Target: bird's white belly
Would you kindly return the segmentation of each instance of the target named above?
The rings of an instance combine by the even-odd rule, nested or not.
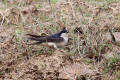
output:
[[[48,42],[48,46],[54,46],[52,47],[57,48],[56,43],[50,42]]]
[[[61,47],[66,45],[68,41],[69,40],[65,40],[63,41],[58,43],[48,42],[48,46],[53,46],[55,48],[59,47],[57,46]]]
[[[63,39],[65,40],[59,43],[57,43],[57,46],[61,46],[59,47],[64,46],[68,43],[68,39]]]

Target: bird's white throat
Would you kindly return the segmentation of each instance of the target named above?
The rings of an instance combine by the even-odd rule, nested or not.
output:
[[[66,45],[68,41],[68,34],[66,33],[62,33],[61,36],[64,40],[65,42]]]

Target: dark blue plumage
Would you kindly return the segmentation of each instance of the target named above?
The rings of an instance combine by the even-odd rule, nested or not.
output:
[[[51,35],[51,37],[56,38],[60,38],[61,34],[63,33],[67,33],[69,32],[65,29],[64,29],[58,33]]]

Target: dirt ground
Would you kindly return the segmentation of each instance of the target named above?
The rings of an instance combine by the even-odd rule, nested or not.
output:
[[[92,0],[94,1],[88,0],[33,0],[23,0],[25,1],[19,0],[4,0],[0,2],[0,80],[120,80],[120,1],[114,0]],[[26,34],[30,33],[31,34],[44,35],[48,35],[60,31],[64,27],[68,28],[69,34],[69,41],[68,45],[62,48],[58,49],[52,49],[48,47],[39,45],[27,45],[29,42]]]
[[[90,68],[93,68],[89,65],[86,65],[81,62],[80,58],[76,58],[72,56],[66,56],[68,57],[64,56],[60,51],[58,54],[58,52],[54,54],[47,56],[49,55],[43,55],[39,56],[30,58],[32,59],[21,61],[23,62],[15,63],[14,61],[10,62],[12,63],[11,65],[7,65],[7,68],[5,70],[6,73],[3,77],[1,74],[2,79],[7,80],[19,80],[17,79],[22,80],[74,80],[76,79],[78,75],[85,75],[94,76],[96,72],[95,70],[91,70]]]

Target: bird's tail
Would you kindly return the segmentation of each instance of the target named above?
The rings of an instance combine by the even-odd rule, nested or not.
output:
[[[41,44],[41,42],[36,42],[32,43],[28,43],[27,45],[34,45]]]
[[[40,41],[40,39],[35,37],[29,37],[28,39],[36,41]]]
[[[28,39],[33,40],[38,42],[32,43],[30,44],[34,45],[32,44],[36,44],[40,43],[38,44],[42,43],[40,39],[45,36],[34,35],[30,34],[25,34],[29,36]]]
[[[39,38],[42,37],[46,37],[44,36],[37,35],[29,34],[25,34],[31,37]]]

